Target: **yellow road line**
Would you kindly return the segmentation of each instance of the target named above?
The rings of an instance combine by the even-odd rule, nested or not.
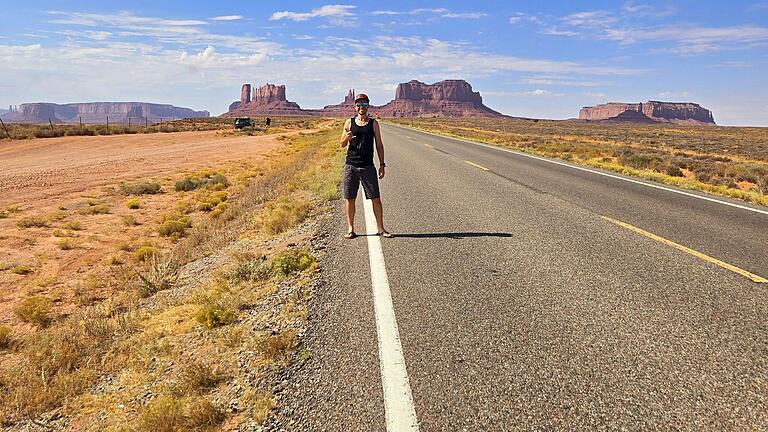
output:
[[[422,144],[425,146],[426,146],[430,148],[434,148],[434,147],[428,144],[424,143]]]
[[[469,161],[465,160],[466,163],[473,166],[485,171],[489,171],[489,169],[482,166]]]
[[[768,283],[768,279],[762,277],[749,272],[689,248],[676,243],[672,241],[651,233],[629,224],[611,218],[606,216],[601,216],[602,218],[625,228],[676,248],[677,249],[712,263],[746,277],[754,282],[761,283]]]

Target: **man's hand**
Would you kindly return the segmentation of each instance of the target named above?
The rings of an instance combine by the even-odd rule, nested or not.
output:
[[[381,179],[385,176],[385,167],[380,165],[378,173],[378,178]]]

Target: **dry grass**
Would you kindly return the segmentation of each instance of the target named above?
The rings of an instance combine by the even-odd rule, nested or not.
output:
[[[49,226],[49,220],[47,217],[40,215],[36,215],[34,216],[26,216],[21,218],[17,220],[16,224],[19,228],[23,229],[28,228],[41,228]]]
[[[43,327],[49,324],[51,320],[50,312],[52,311],[53,303],[50,298],[43,296],[33,296],[25,299],[17,306],[14,312],[22,321],[36,324],[41,327]]]
[[[11,328],[5,325],[0,324],[0,349],[5,349],[11,346],[12,340],[11,336],[12,332]]]

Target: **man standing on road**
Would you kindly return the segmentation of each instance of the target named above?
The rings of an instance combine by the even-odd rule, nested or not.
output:
[[[379,189],[378,179],[382,179],[385,174],[384,151],[379,125],[375,120],[368,117],[369,99],[366,94],[360,93],[355,100],[355,106],[356,116],[346,120],[340,142],[341,147],[349,145],[342,177],[342,191],[345,201],[345,206],[348,228],[345,238],[351,239],[357,236],[354,230],[355,204],[360,182],[362,184],[366,198],[372,200],[373,208],[378,228],[377,235],[389,238],[394,236],[385,230],[383,222],[383,212]],[[374,146],[374,140],[379,161],[378,178],[373,161]]]

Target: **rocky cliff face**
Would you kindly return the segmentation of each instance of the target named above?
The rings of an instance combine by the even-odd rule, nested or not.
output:
[[[284,85],[267,84],[258,88],[253,89],[253,95],[252,99],[245,96],[246,89],[250,90],[250,84],[244,84],[241,90],[241,100],[230,105],[229,110],[225,115],[241,116],[256,115],[309,115],[313,113],[301,109],[298,104],[287,100],[286,95],[286,90]]]
[[[17,112],[10,112],[3,116],[3,121],[33,123],[46,123],[50,121],[58,123],[77,123],[82,119],[82,123],[105,123],[108,117],[110,123],[121,123],[128,122],[129,117],[134,123],[146,120],[151,123],[172,119],[209,117],[208,111],[194,111],[190,109],[177,107],[171,105],[155,104],[136,102],[98,102],[96,103],[78,103],[61,105],[49,103],[29,103],[20,105]]]
[[[715,122],[711,111],[695,103],[681,103],[654,101],[649,101],[642,103],[631,104],[625,103],[611,103],[581,108],[578,119],[589,120],[646,121],[643,117],[655,122],[668,122],[680,124],[705,124],[714,125]],[[639,116],[624,114],[628,111],[634,111],[643,115]]]
[[[371,110],[374,114],[386,117],[422,117],[426,116],[449,117],[494,117],[503,115],[483,105],[479,92],[473,92],[470,84],[462,80],[446,80],[430,85],[413,80],[406,83],[399,84],[396,90],[395,99],[384,106],[374,108]]]
[[[242,88],[241,89],[241,96],[240,103],[243,104],[247,104],[251,102],[251,84],[243,84]]]

